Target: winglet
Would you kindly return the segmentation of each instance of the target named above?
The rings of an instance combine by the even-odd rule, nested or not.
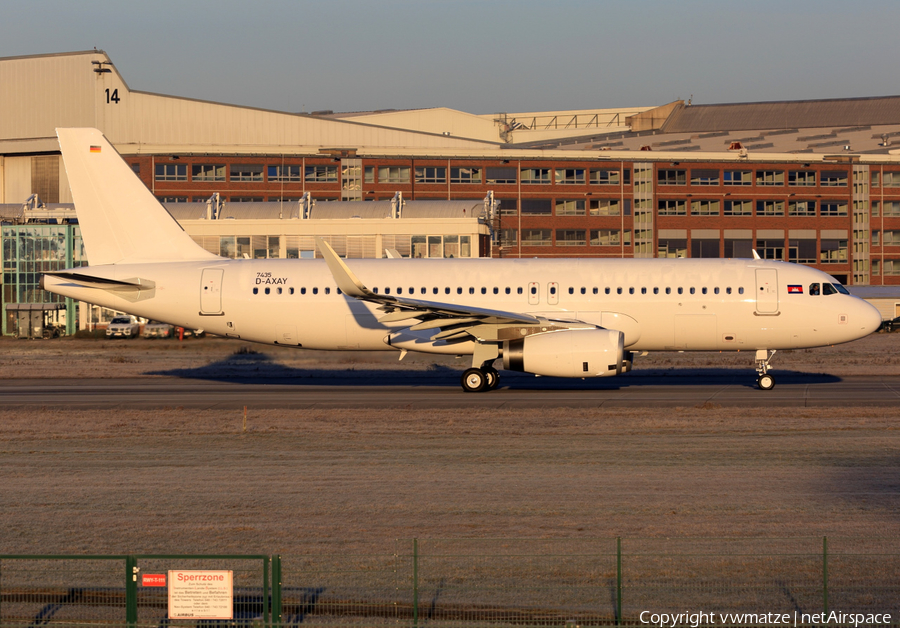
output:
[[[362,298],[374,296],[354,274],[333,249],[322,237],[316,237],[317,245],[325,260],[337,284],[341,291],[349,296],[357,298]]]

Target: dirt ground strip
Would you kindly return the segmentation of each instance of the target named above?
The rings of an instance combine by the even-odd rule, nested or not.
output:
[[[398,538],[507,537],[820,536],[897,536],[900,532],[900,439],[896,409],[814,410],[782,409],[753,417],[739,410],[704,407],[670,410],[548,410],[459,413],[448,411],[252,411],[244,434],[241,414],[206,411],[0,412],[0,473],[3,477],[0,516],[0,553],[220,552],[297,554],[313,540],[367,546]]]

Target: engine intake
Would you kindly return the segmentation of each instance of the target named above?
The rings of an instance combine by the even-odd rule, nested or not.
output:
[[[537,334],[503,342],[503,363],[505,369],[547,376],[578,378],[614,376],[620,374],[625,368],[624,336],[621,332],[604,329],[568,329]]]

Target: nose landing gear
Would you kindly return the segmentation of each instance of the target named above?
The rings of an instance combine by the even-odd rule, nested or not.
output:
[[[774,356],[777,350],[770,350],[762,349],[756,351],[756,369],[758,374],[757,385],[762,390],[770,390],[774,388],[775,384],[775,380],[773,376],[768,373],[769,363]]]

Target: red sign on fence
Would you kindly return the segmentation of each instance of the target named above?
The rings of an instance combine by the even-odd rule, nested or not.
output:
[[[142,574],[142,586],[149,587],[166,587],[166,574]]]

